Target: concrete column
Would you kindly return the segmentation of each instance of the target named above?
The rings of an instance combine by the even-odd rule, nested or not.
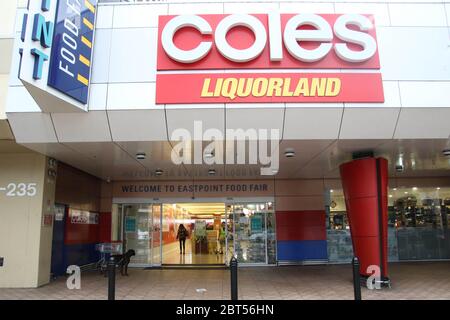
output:
[[[41,286],[48,283],[50,279],[51,253],[52,248],[53,216],[55,188],[55,176],[48,173],[55,173],[56,167],[43,155],[32,153],[2,153],[0,158],[0,257],[4,257],[4,264],[0,268],[0,288],[32,288]]]

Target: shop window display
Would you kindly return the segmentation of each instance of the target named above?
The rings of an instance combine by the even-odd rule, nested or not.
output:
[[[431,187],[427,188],[414,187],[410,188],[402,187],[389,189],[388,208],[388,261],[450,259],[450,188]],[[334,190],[331,196],[327,235],[329,262],[351,262],[353,254],[352,244],[345,206],[345,201],[342,190]]]
[[[400,260],[418,260],[441,259],[450,259],[450,233],[449,226],[450,204],[450,188],[426,188],[415,187],[411,188],[395,188],[390,191],[390,199],[389,204],[393,213],[389,222],[395,226],[397,233]]]

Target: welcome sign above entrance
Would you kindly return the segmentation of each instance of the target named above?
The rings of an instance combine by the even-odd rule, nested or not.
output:
[[[151,182],[147,181],[139,182],[114,182],[113,189],[113,197],[120,198],[137,198],[184,197],[189,198],[194,197],[233,197],[237,196],[242,197],[269,196],[274,196],[274,186],[273,181],[261,180],[250,180],[246,181],[220,181],[186,182],[182,181],[178,182]]]
[[[156,104],[220,103],[339,102],[384,102],[381,73],[372,71],[380,69],[377,42],[373,16],[356,14],[281,14],[274,12],[268,14],[196,15],[160,16],[159,25],[156,96]],[[342,72],[351,69],[368,69],[372,72]],[[226,73],[227,69],[242,69],[237,72]],[[289,71],[273,73],[277,69],[289,69]],[[315,69],[313,72],[298,71],[302,69]],[[323,74],[319,69],[330,70]]]

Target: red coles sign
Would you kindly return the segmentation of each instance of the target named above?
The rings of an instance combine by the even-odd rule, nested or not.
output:
[[[344,15],[288,14],[270,13],[272,14],[198,15],[161,16],[159,22],[159,33],[157,66],[158,70],[156,100],[158,104],[286,102],[384,102],[381,75],[373,72],[341,73],[342,69],[380,69],[373,16],[352,14]],[[244,73],[224,74],[225,69],[245,69]],[[196,70],[221,70],[216,72],[200,73]],[[285,73],[276,72],[276,69],[290,69]],[[316,69],[307,73],[299,69]],[[264,73],[258,73],[260,69],[265,69]],[[179,69],[179,75],[173,72]],[[326,69],[324,74],[320,69]]]

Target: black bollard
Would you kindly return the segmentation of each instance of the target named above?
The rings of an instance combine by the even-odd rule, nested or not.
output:
[[[233,256],[230,262],[231,285],[231,300],[238,300],[238,278],[237,280],[238,274],[238,262],[236,258],[234,257]]]
[[[360,268],[359,259],[356,257],[355,256],[352,260],[353,274],[353,278],[354,294],[355,300],[361,300],[361,287],[359,269]]]
[[[114,257],[111,256],[108,262],[108,300],[115,300],[115,286],[116,268],[115,261]]]

